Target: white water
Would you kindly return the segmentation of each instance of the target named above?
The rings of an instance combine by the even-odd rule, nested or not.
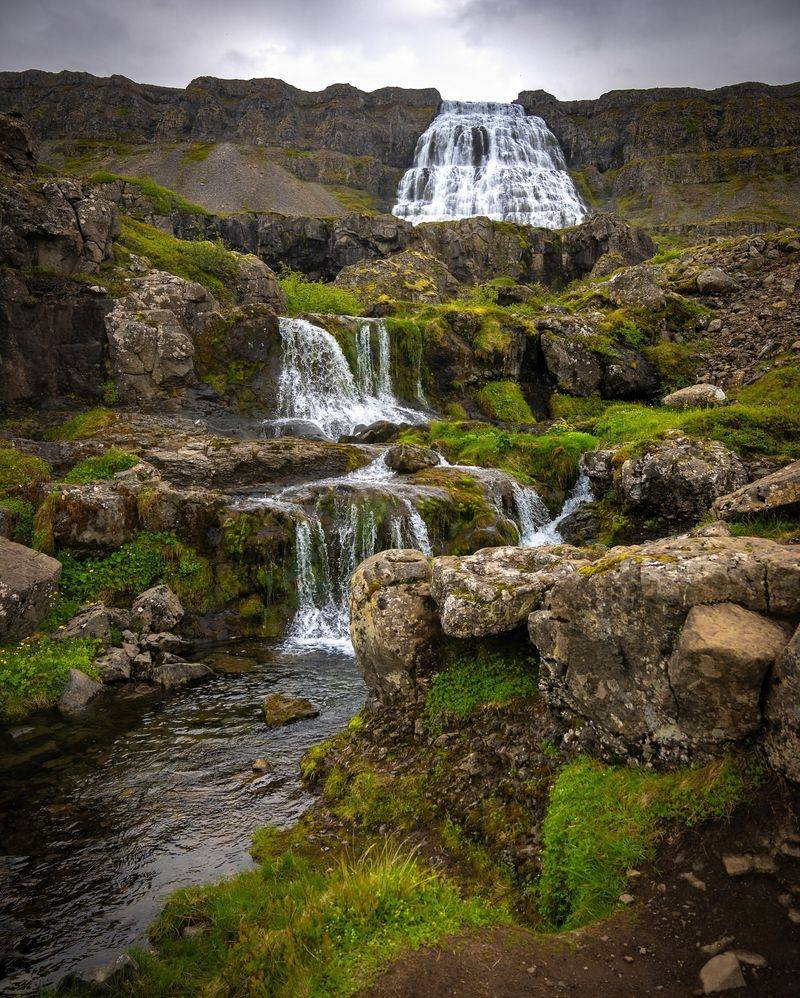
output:
[[[563,539],[558,528],[561,523],[581,506],[593,499],[590,481],[582,471],[577,482],[558,515],[554,518],[529,535],[526,543],[521,546],[532,547],[562,543]]]
[[[521,105],[444,101],[437,116],[417,142],[413,165],[401,179],[393,213],[414,223],[460,219],[477,215],[548,228],[561,228],[576,224],[586,216],[586,210],[574,186],[557,140],[541,117],[526,116]]]
[[[428,418],[427,414],[399,403],[393,389],[391,375],[391,352],[388,332],[383,320],[362,320],[356,337],[357,355],[357,371],[354,375],[339,344],[331,333],[305,319],[280,318],[280,325],[283,353],[278,388],[276,423],[289,420],[302,420],[313,424],[332,440],[351,433],[357,428],[382,420],[398,423],[422,423]],[[373,348],[373,332],[378,342]]]

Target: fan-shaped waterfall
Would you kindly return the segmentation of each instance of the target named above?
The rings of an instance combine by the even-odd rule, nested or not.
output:
[[[586,210],[567,170],[563,154],[555,137],[542,118],[526,115],[519,104],[483,103],[444,101],[437,116],[417,142],[413,165],[401,179],[393,213],[414,223],[452,220],[479,215],[547,228],[560,228],[576,224],[586,216]]]

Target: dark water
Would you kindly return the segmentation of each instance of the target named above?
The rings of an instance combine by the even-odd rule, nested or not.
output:
[[[264,823],[290,824],[310,805],[311,797],[300,787],[298,763],[306,749],[341,728],[362,704],[365,690],[353,658],[340,653],[308,650],[295,653],[274,647],[249,645],[228,651],[258,660],[246,673],[220,675],[204,684],[169,694],[108,699],[88,720],[71,724],[48,719],[13,738],[0,737],[0,994],[30,994],[75,968],[99,963],[146,938],[146,930],[169,893],[181,886],[212,881],[248,866],[250,833]],[[265,694],[274,691],[306,696],[322,710],[319,718],[272,730],[266,727],[260,707]],[[264,756],[274,767],[267,775],[253,777],[251,762]]]

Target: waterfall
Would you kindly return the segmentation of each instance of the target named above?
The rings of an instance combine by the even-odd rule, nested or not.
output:
[[[514,482],[512,487],[517,523],[520,535],[519,546],[526,547],[535,546],[534,541],[541,529],[550,519],[549,511],[536,491],[529,487],[524,487]]]
[[[572,491],[565,501],[559,514],[529,535],[527,541],[523,546],[532,547],[563,543],[563,539],[558,529],[560,524],[580,507],[593,499],[591,485],[587,476],[582,471]]]
[[[327,436],[334,439],[377,421],[420,423],[428,418],[423,412],[399,404],[394,393],[391,376],[391,346],[388,331],[384,320],[361,320],[356,336],[356,374],[352,372],[342,349],[334,335],[304,318],[281,318],[279,326],[282,343],[282,363],[277,392],[277,418],[272,423],[299,420],[313,423]],[[377,334],[377,345],[373,351],[372,338],[373,329]]]
[[[393,213],[414,223],[451,220],[480,215],[495,219],[549,228],[560,228],[576,224],[585,217],[586,211],[567,170],[563,154],[555,137],[541,117],[527,116],[519,104],[483,103],[444,101],[437,116],[417,142],[413,165],[401,179]]]

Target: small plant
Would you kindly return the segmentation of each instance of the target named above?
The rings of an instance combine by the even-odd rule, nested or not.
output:
[[[73,638],[57,641],[44,637],[32,637],[15,644],[0,647],[0,720],[7,722],[23,717],[35,710],[51,707],[61,695],[70,669],[77,669],[96,679],[96,673],[91,662],[99,650],[99,642],[94,639]]]
[[[139,463],[139,459],[136,455],[114,448],[113,448],[100,455],[84,459],[72,468],[65,477],[64,481],[69,484],[86,484],[96,481],[111,479],[115,474],[129,469]]]
[[[523,395],[520,386],[516,381],[502,381],[490,382],[483,386],[477,394],[476,399],[482,411],[491,418],[510,423],[521,424],[531,424],[536,422],[535,417]]]
[[[108,409],[101,407],[96,407],[77,414],[47,431],[44,438],[52,441],[69,440],[77,440],[89,438],[109,428],[116,422],[117,416]]]
[[[425,701],[425,712],[429,722],[436,724],[445,719],[464,717],[481,705],[501,705],[519,697],[537,696],[538,690],[538,673],[536,657],[532,654],[511,654],[498,650],[478,648],[475,658],[459,658],[434,677]]]

